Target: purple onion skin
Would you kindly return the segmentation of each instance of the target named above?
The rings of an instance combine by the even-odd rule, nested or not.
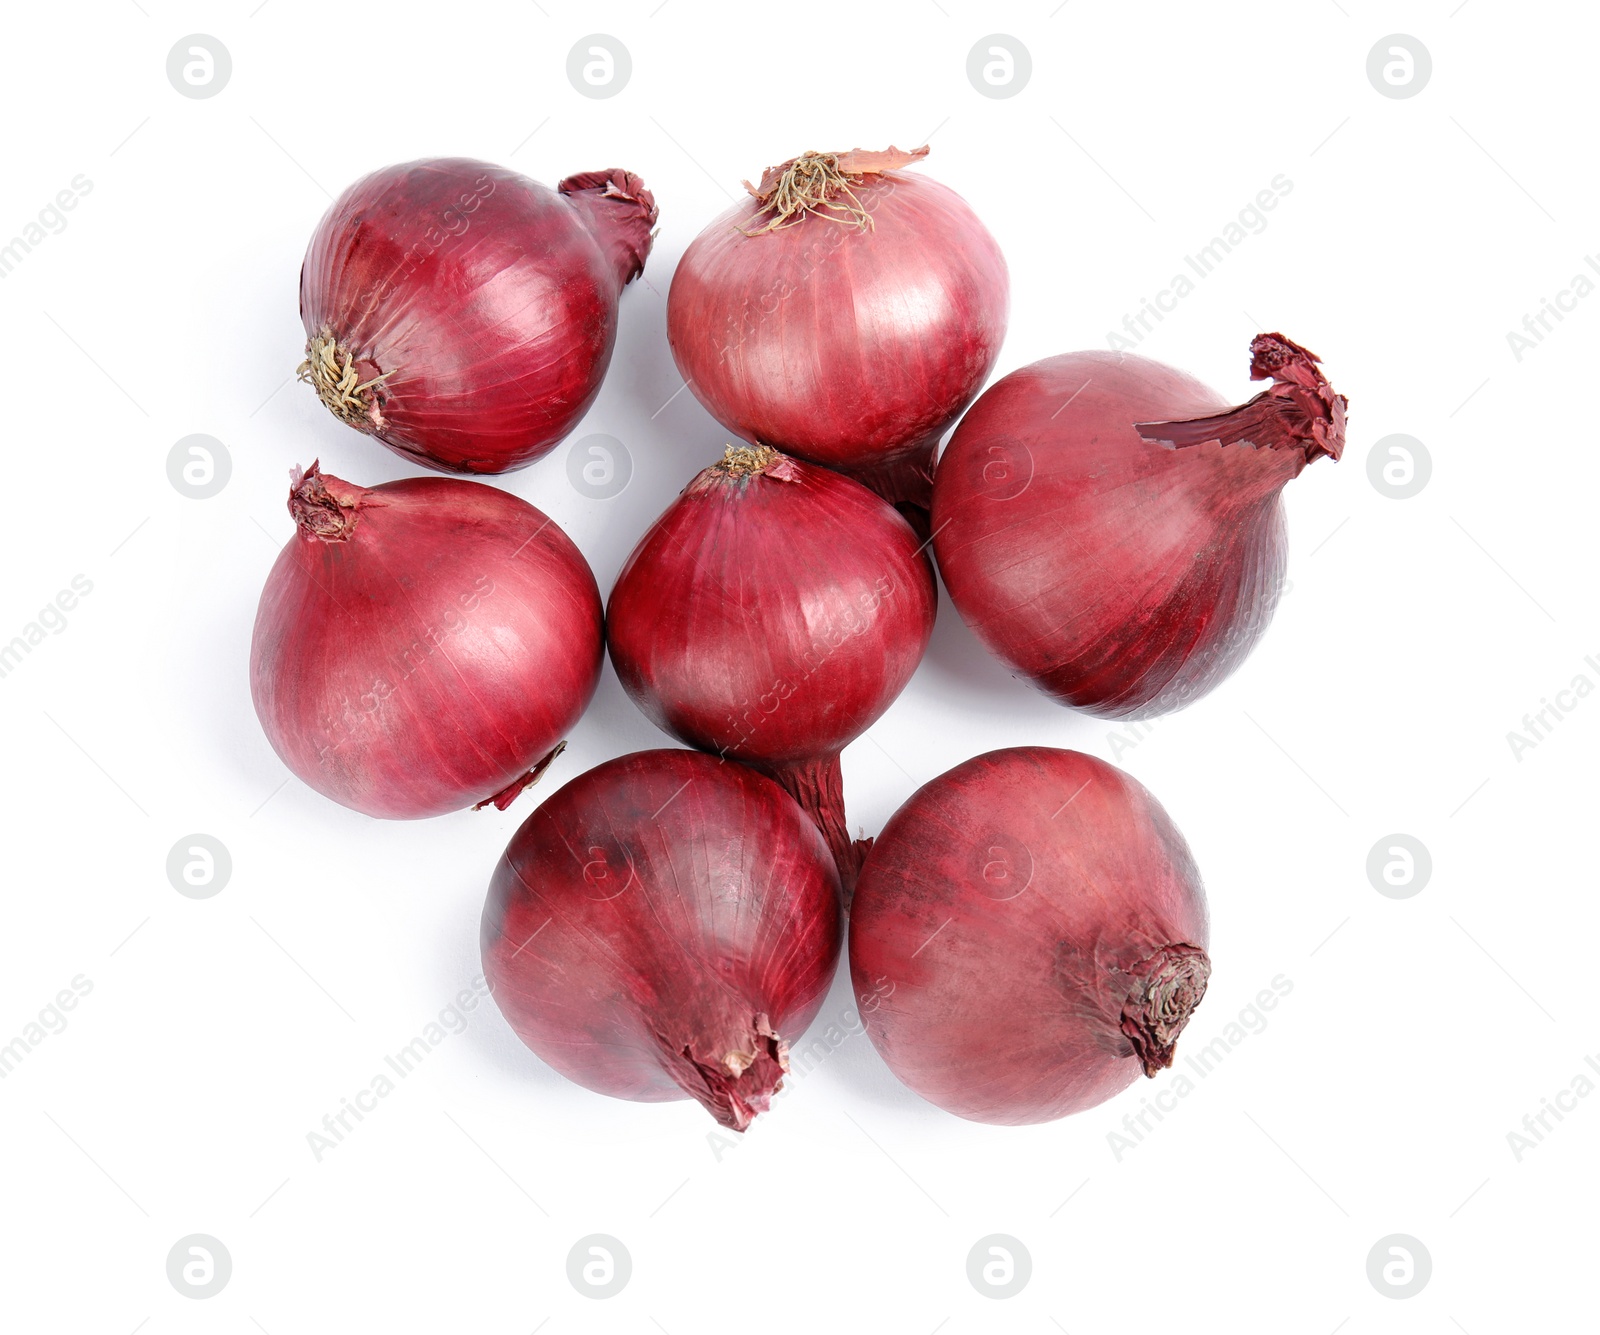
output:
[[[737,451],[698,474],[641,539],[619,576],[608,603],[607,634],[612,660],[625,691],[657,726],[690,745],[752,765],[784,785],[819,824],[835,853],[848,889],[861,855],[845,823],[839,761],[841,750],[876,722],[909,682],[930,641],[937,608],[931,567],[912,529],[892,506],[860,484],[822,467],[760,449]]]
[[[454,473],[498,473],[524,466],[552,449],[585,413],[597,394],[613,352],[621,290],[645,266],[657,213],[652,195],[637,177],[618,168],[568,177],[554,189],[484,161],[438,157],[382,168],[348,187],[321,221],[305,255],[300,287],[301,316],[308,341],[327,333],[349,357],[364,388],[338,416],[416,464]]]
[[[1108,718],[1145,718],[1178,709],[1205,695],[1234,671],[1260,640],[1276,608],[1287,563],[1287,538],[1280,492],[1313,458],[1342,452],[1345,404],[1316,369],[1316,357],[1279,335],[1261,335],[1252,343],[1252,376],[1275,379],[1273,387],[1236,409],[1184,372],[1123,352],[1077,352],[1047,359],[1009,374],[985,392],[962,421],[937,465],[931,522],[939,568],[957,611],[984,644],[1017,674],[1063,704]]]
[[[264,731],[283,762],[308,785],[340,804],[382,819],[419,819],[491,802],[503,809],[548,764],[595,694],[603,651],[602,607],[593,575],[578,548],[555,523],[531,505],[495,487],[457,479],[416,477],[366,489],[326,474],[314,464],[295,484],[288,502],[298,528],[275,562],[261,596],[251,647],[251,694]]]
[[[970,1121],[1012,1125],[1050,1121],[1098,1105],[1137,1079],[1171,1065],[1178,1035],[1203,995],[1209,971],[1207,914],[1201,880],[1182,837],[1150,793],[1122,771],[1078,752],[1029,747],[994,751],[970,760],[920,788],[886,825],[863,866],[851,914],[849,948],[853,986],[872,1042],[895,1075],[924,1098]]]
[[[742,1131],[767,1107],[787,1068],[787,1047],[814,1019],[833,977],[843,940],[839,880],[821,835],[777,784],[742,767],[689,750],[655,750],[624,756],[588,771],[548,798],[520,827],[494,873],[481,923],[484,972],[503,1015],[530,1049],[569,1079],[598,1092],[643,1103],[696,1098],[722,1126]]]
[[[1009,315],[1009,278],[999,246],[963,198],[917,171],[887,171],[861,177],[853,192],[873,224],[865,229],[811,213],[775,230],[762,230],[772,212],[756,198],[742,199],[708,225],[683,253],[668,295],[668,338],[679,370],[695,396],[724,427],[741,437],[849,473],[888,499],[927,508],[933,452],[939,438],[979,391],[998,357]]]

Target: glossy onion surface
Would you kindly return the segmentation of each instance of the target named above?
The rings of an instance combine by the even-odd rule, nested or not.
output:
[[[851,915],[849,947],[853,986],[872,1041],[894,1074],[925,1099],[970,1120],[1007,1124],[1044,1122],[1095,1106],[1135,1080],[1171,1065],[1178,1036],[1203,995],[1209,973],[1207,916],[1201,882],[1185,842],[1152,795],[1122,771],[1078,752],[1030,746],[996,751],[968,761],[920,788],[885,826],[862,870]]]
[[[891,500],[925,505],[935,441],[977,394],[998,356],[1007,324],[1009,291],[1006,264],[993,238],[959,195],[917,172],[876,168],[848,177],[848,200],[835,191],[830,204],[793,214],[773,228],[773,181],[795,163],[771,170],[757,191],[719,216],[689,245],[673,277],[668,304],[668,333],[674,357],[690,389],[721,424],[744,439],[849,472]],[[889,150],[890,160],[908,165],[917,155]]]
[[[1252,343],[1252,376],[1275,379],[1273,387],[1236,409],[1185,373],[1127,353],[1090,351],[1054,357],[1011,373],[988,390],[966,415],[938,463],[931,520],[940,572],[963,621],[1012,669],[1064,704],[1109,717],[1146,717],[1179,708],[1210,691],[1239,665],[1261,637],[1276,607],[1286,566],[1286,532],[1279,492],[1313,459],[1342,451],[1345,401],[1330,390],[1312,355],[1278,335],[1261,335]]]
[[[637,177],[619,169],[569,176],[555,190],[487,162],[458,158],[421,160],[382,169],[353,184],[330,208],[312,237],[301,272],[300,306],[308,344],[302,372],[334,415],[418,464],[453,473],[496,473],[523,466],[550,450],[590,407],[613,354],[620,291],[643,268],[657,214],[653,198]]]
[[[608,603],[607,634],[612,659],[626,692],[657,725],[690,745],[754,765],[784,784],[820,825],[839,859],[847,885],[852,883],[857,852],[845,826],[838,753],[876,721],[905,687],[928,645],[937,607],[932,570],[911,527],[887,502],[847,477],[764,448],[737,449],[698,475],[641,539],[619,576]]]
[[[769,1103],[788,1066],[788,1046],[813,1020],[829,987],[841,948],[840,886],[821,835],[775,783],[742,767],[691,751],[655,750],[624,756],[590,770],[549,797],[520,827],[494,873],[481,924],[485,975],[503,1014],[528,1047],[569,1079],[600,1093],[649,1103],[694,1097],[724,1126],[742,1131]]]
[[[285,764],[311,787],[346,806],[378,817],[419,819],[490,801],[504,808],[548,760],[587,707],[597,684],[603,649],[602,611],[596,583],[581,553],[553,521],[520,499],[488,485],[443,478],[411,479],[365,489],[325,474],[314,464],[295,484],[288,504],[298,527],[272,568],[260,601],[251,650],[252,695],[264,732]]]

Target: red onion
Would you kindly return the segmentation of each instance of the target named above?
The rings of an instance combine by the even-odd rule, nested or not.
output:
[[[983,384],[999,353],[1008,314],[1008,275],[999,247],[965,202],[938,182],[899,171],[928,153],[926,149],[808,153],[767,171],[748,199],[722,214],[691,243],[675,271],[668,302],[668,333],[674,357],[689,387],[718,421],[741,437],[848,472],[890,500],[927,508],[934,447]]]
[[[1204,993],[1209,972],[1207,915],[1200,878],[1183,838],[1154,798],[1128,774],[1072,750],[1027,747],[994,751],[966,762],[920,788],[885,826],[862,871],[851,915],[849,951],[853,983],[871,1040],[896,1076],[926,1099],[967,1119],[1004,1125],[1048,1121],[1097,1105],[1145,1074],[1171,1066],[1177,1039]]]
[[[1251,378],[1273,378],[1274,386],[1235,409],[1185,373],[1124,352],[1081,352],[1050,358],[1010,374],[986,392],[959,426],[938,465],[932,519],[939,568],[960,615],[992,652],[1046,693],[1069,705],[1117,719],[1147,717],[1181,707],[1212,689],[1242,662],[1264,631],[1279,597],[1288,552],[1280,489],[1320,454],[1338,459],[1343,449],[1346,400],[1332,391],[1311,353],[1277,334],[1262,334],[1251,342]]]
[[[768,1105],[786,1070],[788,1046],[815,1018],[837,965],[842,933],[838,880],[821,837],[784,793],[761,775],[692,751],[654,750],[610,760],[573,780],[546,800],[520,827],[495,871],[483,914],[481,936],[485,977],[505,1017],[530,1049],[565,1076],[594,1091],[647,1103],[694,1097],[725,1127],[743,1131]]]
[[[297,476],[288,501],[298,529],[273,566],[259,604],[250,658],[254,704],[269,741],[288,767],[307,784],[344,805],[380,818],[421,818],[489,802],[503,810],[553,759],[595,692],[602,657],[602,610],[595,580],[579,550],[552,520],[521,500],[491,486],[451,479],[408,479],[366,489],[322,473],[316,463]]]
[[[311,240],[301,275],[301,314],[308,342],[301,373],[336,417],[419,464],[451,473],[498,473],[526,465],[552,448],[590,407],[613,353],[620,290],[645,267],[657,213],[653,197],[637,177],[618,168],[567,177],[555,190],[483,161],[447,158],[421,160],[376,171],[347,189],[323,218]]]
[[[764,448],[728,448],[725,459],[701,472],[644,536],[624,566],[609,599],[606,633],[613,662],[624,689],[659,727],[695,747],[750,764],[780,782],[815,820],[835,854],[847,893],[863,850],[849,838],[843,807],[839,752],[880,717],[905,686],[929,644],[936,611],[934,578],[913,531],[889,504],[848,478]]]

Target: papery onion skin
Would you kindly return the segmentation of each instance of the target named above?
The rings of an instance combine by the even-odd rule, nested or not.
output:
[[[972,1121],[1012,1125],[1050,1121],[1097,1105],[1134,1081],[1172,1065],[1176,1039],[1203,995],[1210,970],[1207,914],[1201,881],[1184,840],[1154,798],[1130,776],[1090,756],[1042,746],[998,750],[968,761],[919,789],[885,826],[863,868],[851,914],[849,946],[853,987],[872,1042],[896,1076],[928,1101]]]
[[[754,766],[783,784],[818,823],[837,858],[847,891],[862,854],[844,820],[839,753],[879,718],[907,684],[932,638],[937,596],[929,563],[911,527],[887,502],[848,478],[765,447],[730,449],[725,459],[699,473],[642,538],[620,573],[607,605],[608,646],[623,689],[659,727],[692,746]]]
[[[595,694],[603,650],[602,610],[597,585],[581,553],[556,524],[532,506],[494,487],[455,479],[408,479],[365,489],[326,474],[315,464],[296,480],[288,502],[298,528],[275,562],[261,597],[251,648],[251,693],[266,736],[286,765],[308,785],[347,807],[384,819],[418,819],[491,802],[502,809],[544,770]]]
[[[945,584],[960,615],[994,654],[1037,687],[1067,705],[1109,718],[1145,718],[1182,707],[1210,691],[1240,664],[1261,637],[1276,607],[1288,558],[1280,490],[1316,457],[1342,453],[1346,401],[1328,386],[1313,355],[1276,333],[1252,341],[1252,378],[1276,380],[1273,387],[1236,409],[1185,373],[1127,353],[1090,351],[1054,357],[1012,373],[987,390],[959,425],[937,466],[932,517],[935,551]]]
[[[414,161],[376,171],[348,188],[324,216],[310,243],[301,273],[300,304],[308,345],[302,372],[336,416],[416,463],[454,473],[496,473],[522,467],[548,452],[576,423],[597,395],[615,345],[619,293],[645,266],[657,213],[653,197],[637,177],[618,168],[568,177],[554,190],[493,164],[460,157]]]
[[[997,359],[1008,319],[1008,273],[998,245],[963,198],[920,173],[898,170],[928,151],[912,153],[809,155],[769,170],[759,187],[712,222],[687,248],[674,274],[668,301],[668,336],[678,368],[692,392],[722,425],[742,438],[849,473],[888,499],[926,508],[936,441],[978,392]],[[827,208],[795,213],[774,227],[773,192],[785,169],[821,157],[834,157],[846,174],[849,196],[836,189]]]
[[[647,1103],[695,1097],[723,1126],[742,1131],[767,1107],[787,1068],[787,1047],[813,1020],[830,985],[843,941],[838,878],[820,834],[779,787],[756,773],[693,751],[655,749],[611,760],[578,777],[548,798],[520,827],[495,871],[481,922],[484,973],[503,1015],[529,1048],[568,1078],[596,1092]]]

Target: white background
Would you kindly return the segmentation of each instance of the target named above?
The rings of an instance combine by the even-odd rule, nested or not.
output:
[[[1592,1002],[1596,697],[1518,760],[1506,735],[1600,654],[1591,575],[1600,461],[1589,399],[1600,299],[1585,301],[1519,362],[1505,336],[1577,275],[1595,246],[1593,14],[1491,0],[1272,4],[734,3],[104,3],[8,7],[0,82],[8,127],[0,241],[20,231],[79,173],[93,189],[0,283],[7,450],[0,641],[81,574],[94,590],[0,685],[6,854],[0,946],[0,1045],[12,1040],[79,974],[94,990],[0,1082],[0,1326],[33,1332],[666,1330],[1123,1331],[1132,1322],[1210,1330],[1486,1332],[1592,1326],[1597,1097],[1587,1097],[1518,1162],[1506,1137],[1600,1053]],[[478,915],[494,859],[538,798],[608,756],[667,743],[606,677],[548,784],[507,811],[378,824],[287,780],[253,718],[245,669],[257,594],[290,524],[283,504],[290,466],[310,462],[367,485],[407,474],[403,461],[336,423],[290,375],[302,351],[295,292],[302,248],[333,193],[380,164],[439,153],[485,157],[543,180],[620,164],[655,190],[662,228],[643,280],[627,290],[611,377],[577,433],[623,440],[636,470],[616,499],[586,500],[566,480],[567,446],[499,483],[558,518],[608,588],[637,535],[726,438],[680,384],[664,339],[664,297],[677,256],[747,178],[800,150],[933,143],[923,170],[963,193],[998,237],[1013,271],[1013,320],[996,374],[1059,351],[1097,346],[1281,172],[1293,192],[1139,348],[1243,399],[1249,337],[1276,328],[1314,348],[1351,404],[1348,452],[1288,486],[1292,586],[1265,641],[1229,683],[1127,748],[1108,724],[1064,711],[1006,676],[943,604],[931,652],[900,702],[844,756],[850,819],[873,833],[916,786],[983,749],[1040,742],[1116,759],[1158,795],[1191,842],[1210,889],[1215,977],[1179,1051],[1210,1042],[1279,974],[1293,992],[1120,1161],[1108,1137],[1166,1077],[1059,1124],[1008,1130],[963,1123],[908,1094],[858,1033],[807,1075],[730,1151],[697,1104],[628,1105],[571,1086],[527,1053],[488,1004],[319,1163],[306,1139],[478,973]],[[234,73],[213,99],[179,97],[164,74],[168,50],[196,31],[227,45]],[[610,100],[581,97],[564,75],[569,48],[596,31],[627,45],[632,80]],[[234,871],[214,899],[181,898],[165,875],[168,850],[197,831],[226,845]],[[173,442],[198,431],[225,442],[233,477],[212,500],[180,495],[165,472]],[[234,1272],[218,1296],[197,1302],[167,1282],[168,1249],[191,1232],[222,1240]],[[1432,880],[1412,899],[1383,898],[1366,877],[1368,850],[1399,831],[1431,850]],[[567,1281],[568,1250],[592,1232],[622,1240],[634,1270],[619,1296],[596,1302]],[[1027,1288],[998,1302],[968,1283],[967,1252],[992,1232],[1020,1239],[1034,1260]],[[1016,97],[981,97],[965,75],[968,51],[996,31],[1028,47],[1033,76]],[[1394,32],[1427,46],[1434,74],[1417,97],[1381,97],[1366,76],[1368,50]],[[1393,1232],[1420,1239],[1434,1264],[1422,1293],[1397,1302],[1367,1280],[1368,1251]],[[1421,439],[1434,468],[1420,495],[1394,501],[1368,481],[1368,452],[1392,432]],[[843,973],[818,1024],[852,1009]]]

